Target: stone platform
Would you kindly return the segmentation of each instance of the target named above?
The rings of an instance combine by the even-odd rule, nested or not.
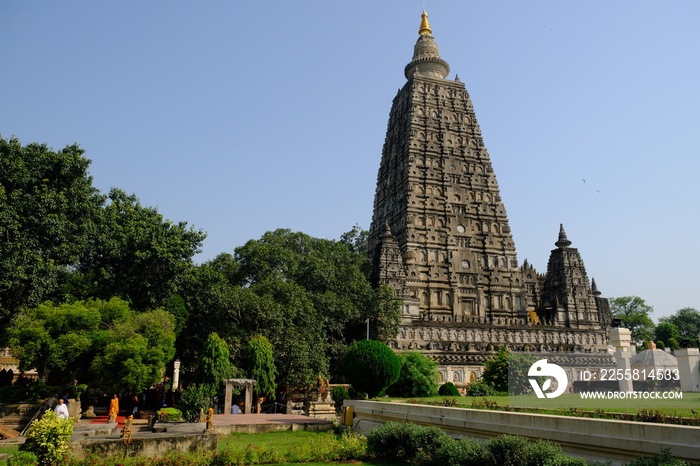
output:
[[[220,415],[215,415],[212,421],[214,430],[221,435],[226,435],[233,432],[240,433],[261,433],[275,431],[290,430],[295,431],[299,430],[314,431],[328,431],[333,429],[333,424],[331,421],[313,418],[304,415],[288,414],[222,414]]]

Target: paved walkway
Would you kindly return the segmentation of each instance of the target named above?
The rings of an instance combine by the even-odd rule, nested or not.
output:
[[[279,424],[329,424],[331,422],[302,415],[288,414],[266,414],[223,414],[215,415],[212,420],[214,427],[225,426],[244,425]]]

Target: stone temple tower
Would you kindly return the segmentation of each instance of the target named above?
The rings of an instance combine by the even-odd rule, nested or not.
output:
[[[589,282],[580,256],[567,239],[562,227],[545,276],[526,263],[519,266],[506,211],[468,92],[460,79],[448,80],[450,67],[441,57],[424,10],[412,59],[403,70],[407,81],[393,100],[377,181],[369,243],[375,284],[389,284],[403,303],[401,333],[390,344],[397,349],[421,349],[440,362],[444,378],[462,383],[479,375],[478,365],[503,345],[520,350],[598,352],[607,349],[598,306],[608,303]]]

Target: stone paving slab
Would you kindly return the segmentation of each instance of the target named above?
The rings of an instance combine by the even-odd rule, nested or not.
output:
[[[233,425],[247,425],[270,424],[280,423],[287,424],[328,424],[331,422],[302,415],[286,414],[266,414],[225,414],[215,415],[212,421],[214,426]]]

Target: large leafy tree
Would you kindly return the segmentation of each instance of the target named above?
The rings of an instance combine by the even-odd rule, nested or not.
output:
[[[231,377],[233,373],[233,368],[230,359],[230,352],[227,343],[215,332],[209,335],[206,340],[203,347],[201,358],[195,369],[196,378],[195,382],[201,385],[209,397],[214,397],[222,385],[223,380]]]
[[[276,388],[275,378],[277,371],[274,361],[273,348],[271,344],[267,338],[261,335],[257,335],[249,339],[247,344],[246,351],[250,377],[256,380],[255,392],[260,396],[274,399]]]
[[[387,389],[387,393],[391,396],[404,397],[423,397],[436,396],[438,392],[438,379],[439,375],[437,370],[438,362],[432,360],[428,357],[417,351],[404,352],[398,354],[401,365],[401,369],[399,377],[397,381]]]
[[[698,346],[698,335],[700,332],[700,311],[689,307],[688,307],[677,310],[673,315],[666,317],[662,317],[658,320],[662,323],[669,323],[675,325],[679,332],[681,339],[690,339],[694,346]]]
[[[129,313],[126,318],[115,323],[114,327],[107,332],[104,346],[92,363],[92,369],[100,386],[109,391],[123,391],[133,393],[138,393],[161,380],[164,372],[165,364],[173,358],[175,353],[175,319],[171,314],[161,309],[139,313]]]
[[[482,378],[484,382],[498,392],[506,392],[517,395],[531,391],[531,386],[528,380],[528,373],[529,369],[536,360],[531,354],[515,353],[508,350],[505,346],[501,346],[497,354],[486,362]]]
[[[191,258],[197,253],[206,235],[202,232],[187,226],[186,222],[173,223],[167,220],[154,208],[142,206],[136,196],[127,194],[121,190],[113,188],[108,195],[109,202],[100,211],[94,236],[81,259],[78,269],[80,274],[75,277],[73,293],[82,297],[91,296],[106,298],[113,296],[120,296],[130,301],[137,310],[144,310],[166,305],[170,297],[178,292],[181,282],[193,265]]]
[[[371,318],[373,330],[395,335],[400,309],[389,289],[373,290],[364,269],[368,259],[341,242],[315,238],[288,230],[278,230],[264,234],[259,240],[252,240],[235,250],[235,255],[223,254],[194,270],[185,296],[190,314],[188,329],[178,342],[182,362],[196,361],[198,344],[192,335],[205,334],[215,330],[231,344],[235,356],[243,355],[243,347],[249,335],[264,335],[273,346],[278,373],[277,384],[287,387],[304,386],[315,381],[319,375],[325,377],[339,372],[339,361],[353,337],[355,328],[363,333],[365,319]]]
[[[678,327],[674,324],[662,322],[658,324],[655,328],[654,335],[656,340],[666,342],[664,343],[669,344],[670,338],[677,342],[680,337],[680,333]]]
[[[92,179],[88,174],[89,160],[83,156],[83,151],[76,144],[57,152],[41,144],[21,145],[17,139],[0,139],[0,342],[11,317],[21,309],[35,307],[48,299],[56,303],[83,300],[93,297],[108,299],[119,296],[129,301],[136,310],[142,311],[163,306],[175,311],[181,327],[186,317],[186,308],[172,299],[193,266],[191,258],[199,249],[206,234],[188,227],[185,222],[173,223],[165,219],[153,208],[141,206],[137,198],[118,189],[112,189],[108,196],[101,195],[92,185]]]
[[[613,317],[621,319],[622,326],[630,330],[633,338],[638,342],[647,341],[653,337],[654,325],[649,315],[653,312],[653,307],[649,305],[641,298],[637,296],[624,296],[610,299],[610,306]]]
[[[7,332],[9,345],[13,354],[20,359],[20,369],[24,371],[36,368],[41,380],[46,381],[51,373],[68,376],[72,374],[77,378],[85,379],[87,375],[85,371],[85,360],[94,357],[96,343],[104,338],[103,317],[97,304],[91,301],[56,306],[49,302],[17,312],[12,320]]]
[[[21,369],[26,370],[36,367],[41,378],[47,380],[52,373],[57,381],[69,381],[76,378],[79,382],[98,381],[105,389],[136,392],[160,380],[164,366],[174,355],[174,319],[172,315],[160,309],[137,314],[130,309],[128,303],[116,297],[108,301],[90,300],[57,305],[47,302],[33,308],[24,309],[15,315],[8,330],[8,339],[12,353],[20,359]]]
[[[75,144],[56,152],[41,144],[30,144],[23,146],[15,137],[8,140],[0,138],[0,329],[5,329],[11,316],[21,308],[36,306],[52,295],[58,288],[63,274],[77,264],[96,228],[95,221],[104,199],[92,185],[92,179],[88,174],[89,160],[83,157],[83,150]]]

